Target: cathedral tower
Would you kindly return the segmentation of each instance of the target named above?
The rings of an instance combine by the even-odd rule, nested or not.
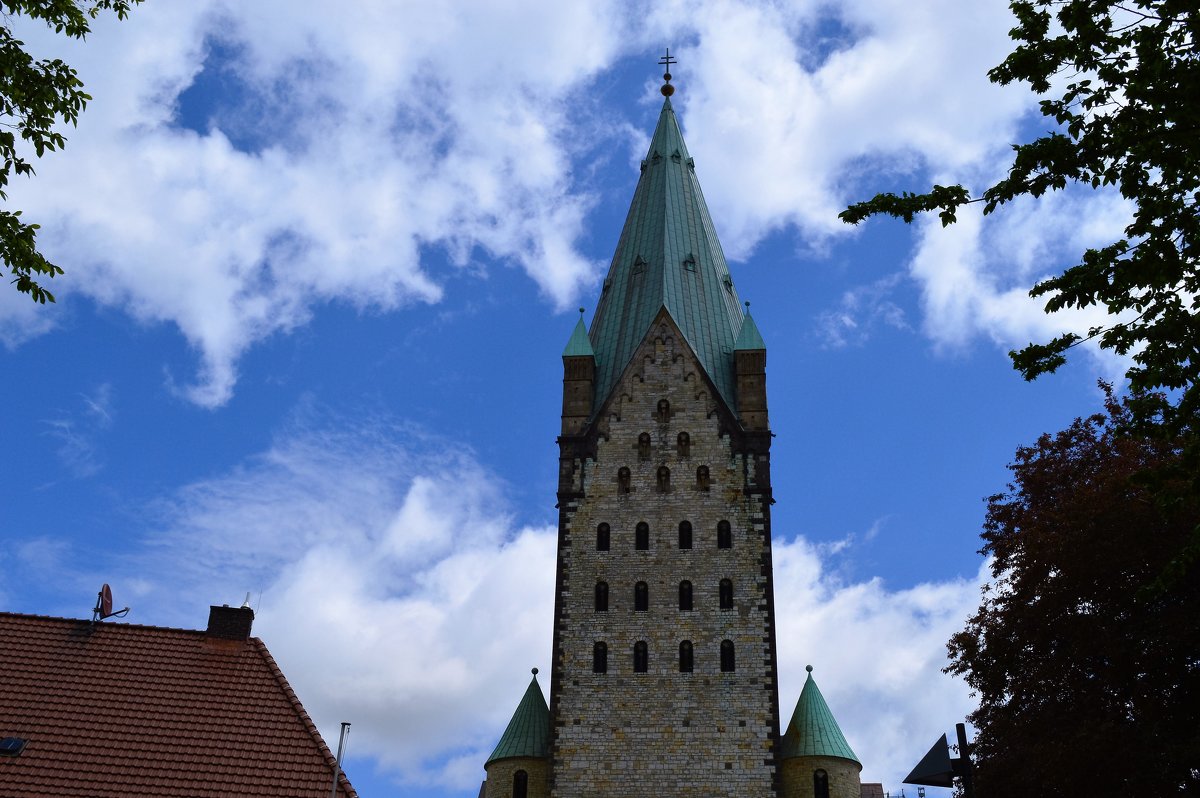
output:
[[[858,763],[810,676],[786,736],[781,738],[771,540],[770,433],[766,389],[766,343],[739,300],[671,104],[668,74],[663,106],[589,332],[581,316],[565,347],[558,492],[559,525],[549,706],[534,679],[488,763],[485,798],[858,798]]]
[[[774,749],[779,732],[770,527],[769,433],[765,389],[765,343],[739,301],[672,107],[666,97],[589,333],[579,323],[564,352],[564,390],[558,498],[560,517],[551,699],[551,795],[566,798],[601,796],[768,796],[776,791]]]

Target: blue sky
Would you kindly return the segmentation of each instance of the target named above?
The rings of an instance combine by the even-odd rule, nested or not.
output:
[[[678,115],[735,279],[768,344],[782,713],[789,715],[808,663],[871,780],[895,792],[910,766],[971,707],[966,687],[942,674],[945,641],[975,606],[985,566],[977,550],[985,496],[1003,489],[1014,448],[1100,407],[1096,379],[1120,376],[1122,362],[1088,351],[1060,373],[1028,385],[1008,366],[1007,349],[1096,321],[1090,315],[1045,316],[1026,288],[1120,226],[1127,210],[1111,195],[1055,194],[985,220],[967,213],[955,228],[877,220],[849,229],[836,211],[877,191],[961,180],[978,187],[1002,173],[1010,142],[1042,128],[1031,94],[986,83],[985,72],[1007,53],[1008,11],[1002,2],[925,1],[588,3],[349,4],[335,12],[313,2],[147,4],[120,25],[102,19],[85,45],[66,45],[33,28],[20,33],[34,48],[75,64],[94,99],[68,143],[10,191],[66,274],[52,284],[59,304],[39,308],[11,291],[0,293],[2,448],[8,485],[1,498],[0,608],[84,618],[102,581],[134,622],[200,628],[210,603],[239,603],[250,592],[256,626],[330,742],[340,720],[353,722],[348,769],[362,796],[475,796],[485,760],[527,683],[528,667],[549,668],[561,351],[582,305],[590,316],[660,107],[658,55],[672,46]]]

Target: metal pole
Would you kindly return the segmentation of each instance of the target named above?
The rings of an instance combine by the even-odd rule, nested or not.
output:
[[[961,778],[964,798],[974,798],[973,781],[973,761],[965,730],[965,724],[957,723],[955,728],[959,747],[959,760],[961,764]]]
[[[339,743],[333,776],[333,781],[331,793],[331,798],[337,798],[337,792],[345,742],[351,724],[348,722],[342,722],[339,738]]]

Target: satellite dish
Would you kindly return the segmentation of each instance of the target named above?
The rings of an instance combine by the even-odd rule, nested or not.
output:
[[[98,592],[96,605],[93,609],[93,614],[92,623],[112,617],[123,617],[128,613],[130,608],[126,607],[115,612],[113,610],[112,596],[110,587],[106,582]]]

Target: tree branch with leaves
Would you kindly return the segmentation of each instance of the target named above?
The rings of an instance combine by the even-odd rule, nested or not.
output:
[[[988,77],[996,84],[1024,82],[1041,96],[1040,111],[1055,124],[1053,130],[1031,142],[1014,146],[1013,162],[1006,177],[974,197],[964,186],[936,186],[924,193],[881,194],[843,210],[839,218],[852,225],[879,213],[911,222],[918,214],[937,211],[943,225],[952,224],[964,205],[980,203],[985,216],[1022,196],[1036,197],[1074,185],[1117,190],[1133,206],[1133,216],[1119,240],[1081,253],[1078,262],[1031,287],[1030,296],[1046,299],[1045,311],[1103,306],[1114,320],[1089,330],[1086,336],[1071,331],[1010,353],[1015,368],[1029,380],[1063,366],[1071,350],[1087,339],[1134,361],[1126,374],[1135,392],[1167,390],[1178,398],[1163,420],[1169,425],[1186,424],[1200,412],[1200,101],[1200,7],[1192,0],[1017,0],[1010,4],[1018,24],[1009,33],[1019,45]],[[1158,406],[1134,413],[1134,422],[1143,423],[1161,410]]]
[[[60,130],[65,123],[74,126],[91,97],[86,93],[76,71],[60,59],[35,59],[12,33],[12,20],[18,16],[41,21],[58,33],[74,39],[84,39],[90,31],[90,24],[101,12],[111,12],[123,20],[137,0],[0,0],[3,24],[0,28],[0,199],[7,204],[7,191],[11,175],[32,176],[35,172],[28,151],[36,158],[64,147],[67,139]],[[36,240],[39,225],[23,220],[21,211],[0,207],[0,257],[10,271],[18,291],[29,294],[36,303],[55,302],[55,297],[38,281],[62,274],[63,270],[39,253]]]

